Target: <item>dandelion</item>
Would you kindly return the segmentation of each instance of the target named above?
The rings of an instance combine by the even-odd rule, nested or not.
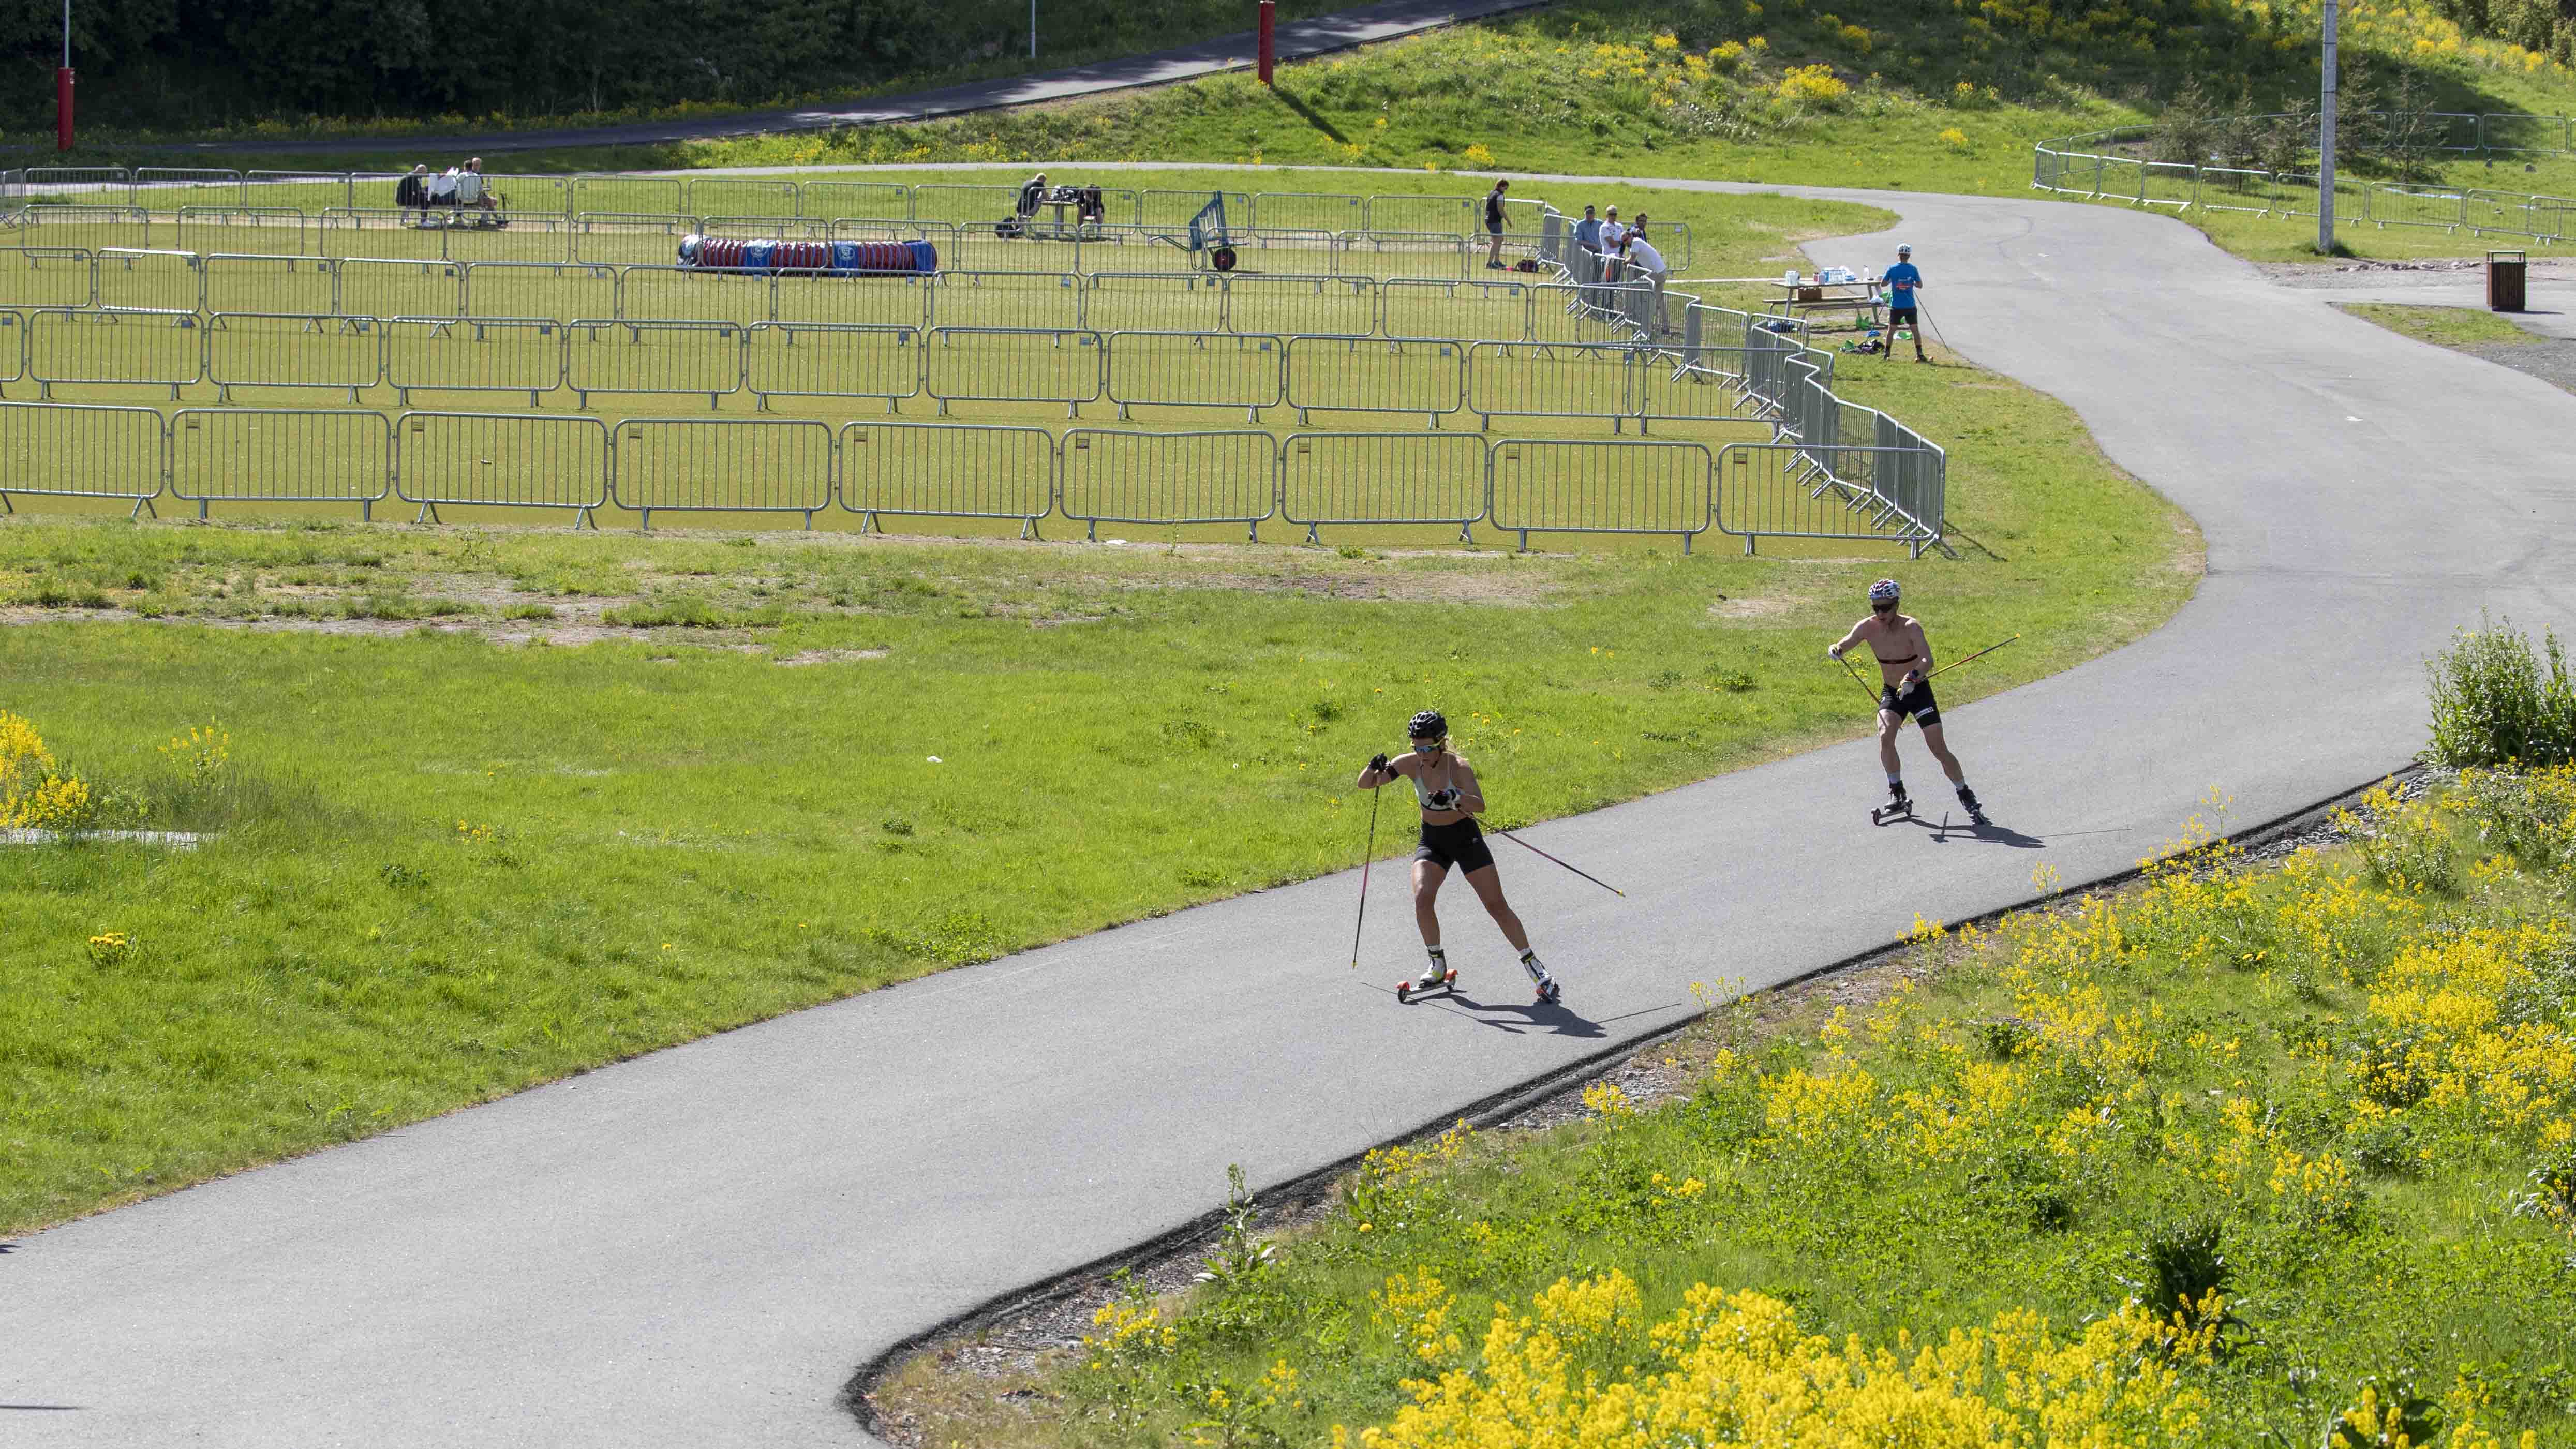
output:
[[[95,967],[106,969],[123,964],[132,953],[132,940],[126,932],[108,931],[88,938],[86,945],[88,958]]]

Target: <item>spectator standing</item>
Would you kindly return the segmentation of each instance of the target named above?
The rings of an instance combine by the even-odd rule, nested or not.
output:
[[[1578,246],[1597,257],[1602,250],[1601,237],[1603,226],[1594,206],[1587,204],[1583,210],[1583,218],[1574,225],[1573,233]]]
[[[1618,280],[1624,243],[1627,235],[1627,228],[1620,223],[1618,207],[1613,205],[1606,208],[1604,221],[1600,231],[1601,251],[1604,261],[1602,282],[1615,284]]]
[[[1644,218],[1641,214],[1638,225],[1627,233],[1623,246],[1627,270],[1652,283],[1655,294],[1655,332],[1659,334],[1670,330],[1666,306],[1666,285],[1669,274],[1665,260],[1645,235]]]
[[[1502,241],[1505,225],[1505,201],[1509,186],[1508,180],[1498,180],[1485,199],[1484,208],[1486,229],[1489,236],[1489,256],[1486,269],[1503,269],[1504,264],[1501,258]]]
[[[1890,304],[1888,343],[1882,358],[1893,358],[1896,329],[1903,327],[1911,333],[1918,362],[1929,362],[1923,346],[1919,314],[1919,294],[1924,286],[1922,274],[1910,261],[1912,248],[1906,244],[1898,246],[1898,262],[1886,269],[1882,279],[1888,290]]]

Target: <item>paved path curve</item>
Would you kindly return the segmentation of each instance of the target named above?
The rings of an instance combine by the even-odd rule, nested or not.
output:
[[[263,154],[375,153],[429,144],[444,150],[495,153],[569,147],[626,146],[912,122],[1013,106],[1063,101],[1253,68],[1258,59],[1255,34],[1242,32],[1163,50],[1046,72],[974,82],[832,106],[746,112],[710,117],[653,120],[604,126],[447,135],[405,134],[246,142],[227,140],[156,149],[227,153],[255,150]],[[1274,54],[1282,64],[1542,5],[1550,0],[1382,0],[1378,3],[1279,24],[1274,34]]]
[[[1535,1011],[1490,928],[1453,903],[1468,1000],[1399,1010],[1379,985],[1415,955],[1403,911],[1374,912],[1364,977],[1345,971],[1350,876],[1263,893],[814,1009],[355,1144],[32,1236],[0,1263],[0,1430],[13,1445],[849,1445],[864,1439],[834,1403],[855,1365],[927,1324],[1175,1225],[1219,1201],[1229,1160],[1274,1184],[1685,1015],[1692,981],[1772,982],[1890,941],[1922,913],[1953,919],[2025,899],[2039,862],[2076,883],[2122,869],[2168,837],[2212,784],[2251,822],[2313,803],[2402,763],[2422,738],[2419,658],[2483,606],[2564,619],[2576,509],[2560,440],[2576,431],[2576,398],[2519,375],[2395,336],[2263,279],[2173,220],[2071,203],[1866,193],[1853,198],[1899,211],[1931,279],[1926,301],[1960,351],[2072,402],[2112,457],[2185,505],[2207,530],[2210,572],[2197,597],[2153,637],[2062,675],[1955,711],[1952,735],[2008,836],[1946,842],[1862,819],[1880,787],[1869,744],[1847,744],[1531,831],[1535,841],[1627,887],[1625,902],[1545,866],[1507,865],[1516,902],[1569,985],[1568,1010]],[[1891,251],[1887,237],[1812,246],[1819,259],[1863,264]]]

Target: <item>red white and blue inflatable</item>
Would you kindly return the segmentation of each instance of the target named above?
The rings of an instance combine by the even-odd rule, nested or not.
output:
[[[831,241],[716,238],[690,234],[681,240],[678,251],[680,266],[734,272],[803,272],[837,276],[922,275],[938,271],[938,254],[928,241]]]

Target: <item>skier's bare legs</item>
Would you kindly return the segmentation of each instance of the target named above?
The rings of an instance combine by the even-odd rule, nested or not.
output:
[[[1436,897],[1447,873],[1446,867],[1429,860],[1418,860],[1414,863],[1413,882],[1413,905],[1418,927],[1426,947],[1437,952],[1442,946],[1441,928],[1436,912]]]
[[[1954,787],[1961,786],[1964,778],[1963,769],[1954,755],[1945,745],[1943,725],[1933,723],[1922,726],[1922,733],[1927,747]],[[1892,734],[1882,735],[1886,743],[1883,752],[1890,761],[1889,769],[1892,774],[1896,768],[1892,762],[1894,755]]]
[[[1515,951],[1527,952],[1531,947],[1520,919],[1504,898],[1497,869],[1487,866],[1470,872],[1466,879]]]

